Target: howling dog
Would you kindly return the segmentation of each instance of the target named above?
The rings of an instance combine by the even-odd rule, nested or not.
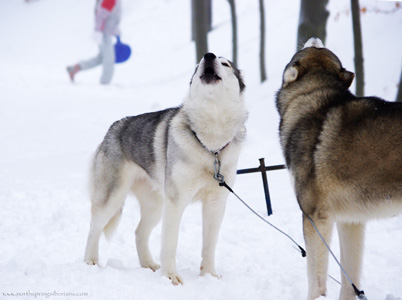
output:
[[[95,153],[91,170],[91,221],[85,254],[85,263],[92,265],[98,264],[98,249],[100,237],[103,231],[106,237],[110,236],[118,223],[127,194],[132,191],[140,203],[141,219],[135,232],[137,252],[141,266],[155,271],[161,267],[154,260],[149,249],[149,237],[155,226],[162,220],[161,263],[162,274],[170,279],[175,286],[184,282],[176,270],[176,253],[180,221],[184,210],[189,203],[196,201],[202,201],[203,237],[201,275],[208,274],[218,277],[215,267],[215,251],[220,228],[224,213],[228,191],[218,185],[214,177],[214,161],[219,161],[221,165],[220,171],[229,185],[234,185],[238,159],[241,147],[246,135],[245,122],[248,116],[243,97],[245,86],[239,70],[229,61],[212,53],[206,53],[196,68],[190,83],[190,90],[182,105],[178,107],[125,118],[113,124]]]
[[[303,214],[303,231],[307,250],[308,280],[309,284],[307,300],[315,299],[326,293],[326,283],[328,263],[328,252],[309,220],[311,218],[325,239],[330,242],[333,223],[337,224],[339,235],[341,254],[341,263],[353,281],[358,287],[361,270],[365,223],[370,219],[394,216],[402,212],[402,104],[385,101],[376,97],[356,97],[348,89],[354,78],[354,74],[344,69],[339,59],[329,50],[325,48],[319,39],[311,38],[300,52],[296,53],[284,70],[282,86],[276,97],[277,108],[280,115],[280,140],[287,166],[293,179],[296,197]],[[353,288],[342,273],[342,286],[339,299],[346,300],[355,299]]]

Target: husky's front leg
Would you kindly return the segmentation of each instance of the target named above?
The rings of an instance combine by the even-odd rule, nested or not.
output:
[[[182,278],[178,275],[176,267],[176,253],[178,240],[178,236],[181,219],[185,208],[187,204],[178,199],[165,198],[162,227],[161,261],[162,274],[170,279],[171,279],[173,285],[183,284]]]
[[[202,211],[203,219],[203,242],[202,257],[201,268],[200,268],[202,276],[209,273],[211,275],[219,278],[216,272],[215,267],[215,252],[220,229],[222,222],[224,214],[226,203],[226,199],[227,195],[213,200],[208,199],[203,202],[203,207]]]

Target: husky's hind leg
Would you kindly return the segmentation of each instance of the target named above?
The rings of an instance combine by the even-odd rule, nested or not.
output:
[[[98,264],[99,250],[99,240],[102,233],[107,227],[116,226],[120,217],[123,203],[121,203],[121,207],[116,210],[114,207],[105,207],[99,206],[97,207],[93,205],[91,212],[92,212],[90,230],[88,235],[87,244],[85,252],[84,260],[87,264],[92,265]]]
[[[344,268],[358,289],[360,286],[360,277],[362,262],[362,255],[364,240],[364,234],[365,224],[345,223],[337,222],[341,253],[341,263]],[[356,299],[355,293],[350,283],[342,273],[342,285],[339,300],[351,300]]]
[[[139,201],[141,213],[141,219],[135,231],[137,251],[141,267],[145,268],[149,268],[155,271],[161,267],[154,262],[152,255],[149,248],[149,238],[152,231],[160,221],[162,216],[163,204],[162,197],[158,191],[153,190],[147,179],[143,178],[136,181],[133,185],[133,191]]]
[[[98,264],[98,256],[99,240],[103,230],[107,238],[111,236],[119,221],[125,199],[133,180],[133,170],[127,163],[115,161],[111,161],[101,153],[99,153],[95,159],[92,174],[92,191],[91,199],[92,203],[91,212],[91,223],[85,253],[84,260],[87,264],[92,265]]]

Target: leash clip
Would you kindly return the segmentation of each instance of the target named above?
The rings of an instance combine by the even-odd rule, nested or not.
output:
[[[221,173],[220,175],[220,170],[221,164],[218,158],[218,152],[215,152],[214,170],[215,170],[214,175],[214,179],[218,181],[221,184],[225,183],[224,182],[224,177]]]

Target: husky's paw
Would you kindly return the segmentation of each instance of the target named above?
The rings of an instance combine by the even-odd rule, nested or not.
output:
[[[208,274],[219,279],[223,278],[221,277],[223,276],[218,275],[215,270],[208,270],[208,269],[203,267],[202,265],[200,268],[200,275],[203,276],[207,275]]]
[[[166,273],[165,276],[171,280],[171,282],[174,286],[178,286],[179,284],[183,285],[183,282],[182,278],[175,272],[171,272],[173,273]]]
[[[159,268],[160,270],[160,265],[153,262],[152,263],[142,264],[141,263],[141,267],[145,268],[149,268],[154,272],[156,272]]]
[[[98,261],[95,259],[85,259],[84,262],[88,265],[92,266],[94,265],[98,265]]]

